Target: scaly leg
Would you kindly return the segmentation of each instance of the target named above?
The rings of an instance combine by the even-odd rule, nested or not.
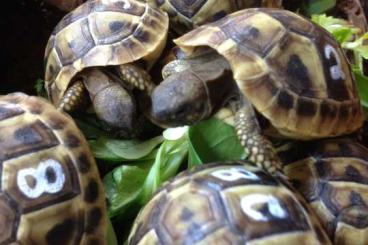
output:
[[[248,155],[248,159],[253,162],[258,166],[273,174],[278,173],[276,172],[282,173],[282,164],[271,142],[262,134],[261,129],[259,125],[253,108],[249,101],[244,98],[244,102],[241,107],[237,111],[235,118],[235,126],[237,134],[243,147],[245,147],[246,152]]]
[[[151,94],[152,90],[154,89],[155,85],[152,81],[150,76],[145,70],[134,64],[125,64],[119,66],[118,69],[121,79],[134,87],[140,90],[144,91],[148,94]]]
[[[81,110],[86,107],[86,106],[89,102],[87,95],[88,95],[87,91],[83,83],[83,81],[78,79],[67,89],[62,98],[58,106],[57,105],[58,110],[60,110],[64,111],[68,113],[74,113]]]

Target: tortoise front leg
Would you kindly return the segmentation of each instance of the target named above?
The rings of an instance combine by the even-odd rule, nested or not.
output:
[[[152,90],[154,89],[155,85],[152,81],[150,76],[145,70],[134,64],[123,64],[125,65],[120,65],[118,68],[119,74],[121,79],[136,88],[140,90],[144,91],[148,94],[151,94]]]
[[[136,104],[131,94],[126,89],[121,86],[117,80],[98,69],[90,69],[83,72],[82,76],[84,84],[89,93],[89,96],[93,105],[94,110],[98,118],[106,124],[108,130],[114,130],[120,135],[126,137],[131,137],[134,133],[134,124],[136,121]]]
[[[86,101],[87,95],[87,91],[84,85],[82,80],[76,80],[66,91],[61,99],[60,103],[57,107],[58,110],[64,111],[68,113],[74,113],[85,108],[88,103],[88,98]]]
[[[235,126],[237,134],[241,143],[245,150],[248,155],[248,159],[253,162],[259,167],[263,168],[272,174],[277,173],[282,173],[282,164],[271,142],[262,134],[261,129],[259,125],[253,108],[249,101],[245,100],[240,109],[238,109],[235,118]]]

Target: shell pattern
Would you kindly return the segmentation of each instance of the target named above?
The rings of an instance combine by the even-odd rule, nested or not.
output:
[[[53,104],[59,104],[61,98],[68,87],[73,77],[79,72],[88,67],[117,65],[130,63],[141,59],[146,62],[147,68],[150,68],[159,56],[164,48],[166,41],[168,26],[168,19],[167,14],[137,1],[127,0],[91,0],[83,4],[76,9],[65,16],[55,28],[48,42],[45,53],[45,61],[46,65],[45,74],[45,85],[49,98]]]
[[[286,136],[302,139],[309,139],[327,137],[350,133],[361,127],[363,120],[362,109],[354,80],[347,60],[341,48],[332,36],[324,30],[303,17],[285,10],[259,8],[242,10],[229,15],[216,22],[201,26],[175,40],[176,44],[180,46],[186,54],[193,55],[200,47],[211,47],[226,58],[231,66],[238,86],[242,92],[262,115],[267,118],[280,133]]]
[[[304,197],[317,214],[333,242],[338,245],[364,244],[368,244],[368,149],[352,140],[347,139],[331,140],[333,139],[310,143],[302,143],[294,144],[292,148],[284,151],[280,152],[280,156],[284,163],[285,174],[289,177],[295,187]]]
[[[47,102],[36,97],[31,97],[18,93],[0,97],[0,167],[1,179],[0,202],[0,244],[35,244],[44,245],[105,244],[107,220],[104,191],[94,159],[83,136],[74,123],[69,117],[59,112]]]
[[[191,172],[181,174],[162,187],[149,202],[138,216],[132,230],[129,240],[129,245],[160,244],[257,244],[259,245],[274,244],[276,240],[278,244],[299,244],[301,240],[306,244],[330,244],[329,239],[315,217],[310,211],[304,202],[278,181],[260,169],[245,165],[241,161],[224,164],[206,165]]]

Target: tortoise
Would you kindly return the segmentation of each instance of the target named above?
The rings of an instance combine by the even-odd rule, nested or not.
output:
[[[175,40],[174,41],[186,55],[183,59],[175,60],[163,68],[164,81],[154,89],[146,112],[153,122],[164,127],[195,123],[195,119],[205,118],[201,115],[209,115],[208,111],[214,108],[206,96],[196,98],[191,104],[196,110],[189,109],[179,112],[171,103],[182,100],[192,92],[183,93],[172,92],[169,87],[176,87],[168,82],[180,84],[185,80],[186,85],[193,83],[194,72],[205,72],[208,67],[204,65],[198,65],[198,61],[212,52],[214,57],[211,62],[216,59],[228,61],[227,67],[232,73],[240,94],[237,105],[233,107],[236,111],[235,125],[240,141],[250,156],[250,160],[272,172],[282,171],[281,163],[270,142],[262,134],[257,118],[259,114],[269,122],[281,137],[305,140],[337,136],[350,133],[361,127],[363,122],[363,114],[352,73],[346,57],[340,46],[329,33],[309,20],[287,10],[264,8],[250,8],[233,13],[215,22],[201,26]],[[204,93],[208,93],[209,87],[203,82]],[[193,118],[182,123],[178,118]],[[169,78],[175,76],[181,79]],[[165,96],[169,91],[171,96]]]
[[[282,7],[282,0],[225,0],[221,1],[211,0],[192,0],[188,1],[176,0],[144,0],[148,3],[153,6],[161,9],[169,14],[170,20],[170,26],[177,34],[182,34],[202,24],[215,21],[231,13],[241,9],[253,7],[258,7],[262,6],[267,7]]]
[[[107,217],[104,192],[95,161],[82,134],[70,117],[59,111],[44,99],[19,93],[0,96],[0,165],[1,179],[0,204],[0,244],[34,244],[45,245],[106,244]]]
[[[368,244],[368,149],[352,139],[346,138],[341,139],[332,139],[322,140],[315,142],[303,142],[293,143],[279,152],[281,158],[284,164],[284,170],[293,185],[304,197],[318,216],[333,243],[338,245],[351,244]]]
[[[46,67],[45,72],[45,87],[51,102],[61,110],[71,113],[85,109],[86,100],[90,97],[95,112],[98,118],[106,124],[106,128],[116,132],[131,132],[135,126],[136,106],[134,99],[129,91],[134,88],[149,92],[153,85],[147,72],[152,66],[161,53],[165,45],[168,28],[168,18],[166,13],[140,2],[132,0],[92,0],[86,2],[68,14],[58,23],[50,37],[45,52]]]
[[[278,180],[259,168],[254,167],[245,162],[236,161],[226,163],[206,164],[192,171],[182,173],[178,176],[163,185],[141,211],[134,222],[128,241],[128,245],[162,244],[258,244],[262,245],[271,244],[332,244],[314,214],[300,196],[296,195]]]

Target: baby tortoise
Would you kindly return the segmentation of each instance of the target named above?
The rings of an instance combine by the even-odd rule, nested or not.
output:
[[[86,245],[91,244],[106,245],[107,217],[104,190],[95,161],[82,134],[69,116],[56,110],[53,106],[43,99],[26,95],[21,93],[0,96],[0,168],[1,178],[0,205],[0,244],[76,245]]]
[[[227,15],[228,14],[236,11],[242,9],[254,7],[273,7],[280,8],[282,4],[282,0],[224,0],[220,1],[212,0],[146,0],[144,1],[155,7],[157,7],[168,13],[170,20],[170,28],[176,31],[177,33],[182,34],[196,27],[206,23],[215,21]]]
[[[201,67],[195,60],[212,51],[219,60],[224,59],[229,64],[222,69],[230,69],[241,93],[235,119],[235,124],[238,136],[253,162],[271,172],[281,169],[281,164],[270,142],[262,135],[256,113],[261,115],[268,120],[281,136],[305,140],[336,136],[350,133],[361,127],[363,122],[362,110],[350,67],[342,50],[333,37],[326,31],[305,18],[286,10],[259,8],[242,10],[229,15],[218,21],[197,28],[174,41],[189,58],[181,60],[176,60],[168,64],[163,73],[171,82],[175,82],[175,77],[180,78],[179,85],[184,79],[186,85],[193,83],[193,63],[196,70],[203,72]],[[148,111],[154,122],[167,126],[173,122],[176,126],[179,121],[172,120],[177,112],[169,104],[177,96],[184,96],[180,93],[172,92],[171,96],[158,95],[152,96],[151,107]],[[202,113],[208,115],[212,105],[204,95],[191,103],[198,113],[197,105],[201,105]],[[161,90],[165,91],[168,83],[163,82],[153,92]],[[181,114],[190,114],[193,110],[189,109]],[[164,111],[168,115],[164,118],[160,118]],[[180,117],[190,118],[190,116],[181,115]],[[203,87],[209,89],[204,82]],[[203,69],[208,69],[204,64]],[[223,92],[219,88],[218,93]]]
[[[354,141],[350,139],[331,139],[315,142],[304,142],[294,143],[290,146],[278,152],[284,164],[284,172],[289,177],[292,184],[304,197],[316,213],[332,241],[337,245],[348,245],[368,244],[368,149]]]
[[[271,245],[276,244],[290,245],[295,244],[331,244],[328,237],[314,214],[309,208],[301,196],[295,194],[278,180],[259,168],[251,166],[245,162],[230,162],[219,164],[206,164],[190,172],[184,172],[164,185],[142,210],[136,219],[129,237],[128,245],[169,244],[245,244]]]
[[[153,86],[151,79],[146,70],[150,68],[159,56],[165,46],[168,28],[168,19],[167,14],[157,9],[152,8],[146,4],[132,0],[92,0],[86,2],[65,16],[55,28],[47,44],[45,57],[46,61],[45,85],[49,98],[59,109],[71,113],[85,108],[86,101],[90,98],[97,116],[111,128],[116,131],[130,131],[134,126],[135,113],[136,109],[133,99],[124,87],[134,87],[149,92]],[[119,76],[112,75],[115,71]]]

